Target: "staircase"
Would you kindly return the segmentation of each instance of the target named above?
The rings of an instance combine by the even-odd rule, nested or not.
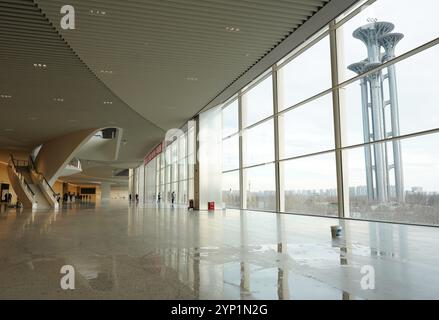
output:
[[[16,160],[11,154],[8,166],[8,175],[12,186],[18,197],[19,201],[25,208],[40,209],[58,208],[58,204],[55,193],[43,175],[39,174],[35,169],[32,158],[27,161],[25,160]]]

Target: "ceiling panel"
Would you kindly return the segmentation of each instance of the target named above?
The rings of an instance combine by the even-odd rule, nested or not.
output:
[[[134,110],[164,129],[179,127],[218,94],[326,4],[328,0],[146,0],[73,0],[68,2],[76,9],[76,30],[64,30],[60,28],[60,7],[65,4],[65,0],[35,0],[42,10],[78,55],[105,84]],[[102,73],[105,69],[113,73]]]

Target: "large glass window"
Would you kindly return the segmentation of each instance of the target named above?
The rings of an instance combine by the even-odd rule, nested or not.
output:
[[[262,210],[276,210],[276,200],[275,173],[274,164],[270,164],[249,168],[244,170],[244,187],[246,199],[247,209]]]
[[[222,197],[223,201],[228,208],[240,208],[240,189],[239,184],[240,174],[239,170],[230,172],[223,173],[222,178]]]
[[[148,196],[147,201],[157,201],[160,192],[161,202],[170,203],[172,198],[172,193],[175,193],[175,203],[187,204],[189,199],[194,199],[192,191],[192,198],[189,198],[189,191],[193,189],[193,166],[195,155],[194,151],[195,133],[193,122],[189,122],[180,135],[170,143],[163,142],[164,146],[161,154],[157,155],[155,159],[150,162],[147,167],[146,181],[150,181],[145,192]],[[189,178],[190,173],[189,168],[191,168],[192,176]]]
[[[178,138],[179,144],[179,159],[183,159],[183,158],[187,157],[187,150],[186,146],[187,142],[187,133],[184,134],[183,134]]]
[[[332,95],[328,94],[307,104],[300,106],[282,114],[279,116],[280,152],[280,158],[283,159],[322,151],[327,150],[334,149],[333,109],[332,104]]]
[[[274,161],[274,133],[273,120],[271,119],[251,128],[244,131],[243,155],[244,161],[244,166],[249,166],[264,163],[270,162]]]
[[[273,96],[272,79],[271,75],[265,79],[260,82],[243,94],[242,98],[243,112],[243,127],[247,127],[272,115],[273,113]]]
[[[171,159],[172,163],[176,163],[177,162],[179,158],[178,153],[178,143],[176,139],[171,145]]]
[[[239,131],[238,109],[239,105],[238,106],[238,101],[237,99],[222,109],[222,125],[223,137],[227,137]]]
[[[354,218],[439,225],[439,153],[439,133],[419,136],[407,139],[378,143],[367,146],[350,149],[345,151],[344,160],[347,165],[346,174],[346,181],[349,186],[349,215]],[[367,159],[368,149],[373,154],[379,153],[379,149],[390,156],[391,166],[386,166],[381,173],[374,168]],[[392,154],[396,144],[399,144],[401,152],[401,170],[397,174],[398,168],[394,166]],[[398,190],[402,190],[402,196],[398,196]]]
[[[439,20],[435,17],[439,4],[438,0],[420,0],[416,2],[391,0],[366,1],[336,21],[336,31],[326,25],[306,43],[302,44],[260,77],[241,90],[222,107],[213,108],[200,114],[200,123],[204,122],[204,128],[218,134],[212,141],[203,141],[208,158],[215,162],[213,171],[201,178],[215,187],[207,197],[220,203],[219,194],[227,207],[255,210],[275,210],[278,196],[280,210],[290,213],[336,216],[340,213],[355,218],[439,225],[439,170],[437,152],[439,148],[439,106],[436,90],[439,86],[439,45],[425,44],[439,37]],[[162,198],[167,200],[169,191],[177,189],[180,203],[194,197],[194,163],[197,154],[194,123],[189,123],[186,134],[165,149],[157,163],[157,185],[163,193]],[[364,73],[370,73],[361,79],[332,88],[332,79],[338,78],[340,83]],[[400,57],[396,64],[383,65],[396,57]],[[278,155],[275,154],[275,136],[279,144]],[[341,146],[336,150],[336,138],[341,137]],[[277,185],[275,171],[278,164],[280,171]],[[277,88],[273,88],[273,75],[277,77]],[[337,46],[331,54],[331,43]],[[336,158],[336,151],[342,156]],[[400,56],[410,51],[410,55]]]
[[[330,56],[329,37],[327,36],[279,69],[278,74],[279,110],[283,110],[311,97],[321,92],[331,88],[331,65]]]
[[[184,204],[188,203],[187,185],[187,180],[183,181],[180,181],[179,184],[179,195],[178,202]]]
[[[235,169],[239,168],[239,135],[236,135],[229,138],[224,139],[223,142],[222,152],[223,156],[223,171],[226,171]]]
[[[185,159],[181,159],[179,163],[179,180],[186,180],[187,178],[187,158],[183,158]]]
[[[343,111],[344,145],[360,144],[371,140],[385,139],[385,131],[388,136],[397,136],[427,130],[439,128],[439,111],[437,93],[439,82],[437,75],[439,68],[439,44],[414,56],[408,58],[388,68],[384,68],[376,73],[377,79],[366,77],[350,84],[340,90],[341,106]],[[380,120],[381,125],[374,132],[373,123],[374,119]],[[392,73],[393,87],[389,86],[389,77]],[[392,127],[392,118],[395,122],[395,131]],[[384,113],[379,113],[380,108],[384,108]]]
[[[239,102],[237,98],[233,102],[225,106],[222,110],[223,141],[222,142],[222,203],[228,208],[239,208],[241,203],[240,194],[240,173],[239,168],[240,164],[239,143],[240,136],[238,132],[239,130]],[[224,172],[224,171],[236,170],[231,172]]]
[[[284,203],[286,212],[335,216],[338,214],[337,186],[335,157],[334,153],[320,155],[286,161],[281,161],[281,172],[284,190]]]
[[[168,164],[166,167],[165,173],[166,183],[170,183],[171,181],[171,164]]]

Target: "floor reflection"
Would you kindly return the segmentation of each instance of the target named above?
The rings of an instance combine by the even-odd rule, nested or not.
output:
[[[230,210],[211,213],[188,211],[183,208],[167,208],[110,201],[107,205],[69,204],[58,211],[27,211],[5,210],[0,213],[0,298],[97,298],[181,299],[396,299],[439,298],[439,272],[436,267],[439,256],[436,249],[439,242],[439,230],[432,228],[352,221],[338,221],[343,227],[343,237],[331,239],[330,226],[334,224],[333,219]],[[77,273],[77,289],[73,292],[65,292],[59,289],[60,269],[65,263],[74,266]],[[364,290],[360,284],[362,276],[360,270],[365,264],[375,267],[376,290]]]

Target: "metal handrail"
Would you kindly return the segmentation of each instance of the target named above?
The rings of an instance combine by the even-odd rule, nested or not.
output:
[[[29,161],[31,169],[35,171],[35,172],[41,179],[43,183],[44,185],[45,183],[45,187],[48,187],[50,191],[51,191],[54,198],[56,199],[57,195],[57,194],[50,185],[45,176],[37,171],[36,166],[34,162],[34,161],[31,156],[29,156],[30,162]]]
[[[17,167],[18,165],[15,163],[26,163],[27,165],[27,161],[21,160],[15,160],[12,154],[10,154],[10,164],[14,172],[22,183],[25,185],[27,190],[31,193],[32,197],[35,197],[35,194],[27,182],[22,174],[18,172]]]

